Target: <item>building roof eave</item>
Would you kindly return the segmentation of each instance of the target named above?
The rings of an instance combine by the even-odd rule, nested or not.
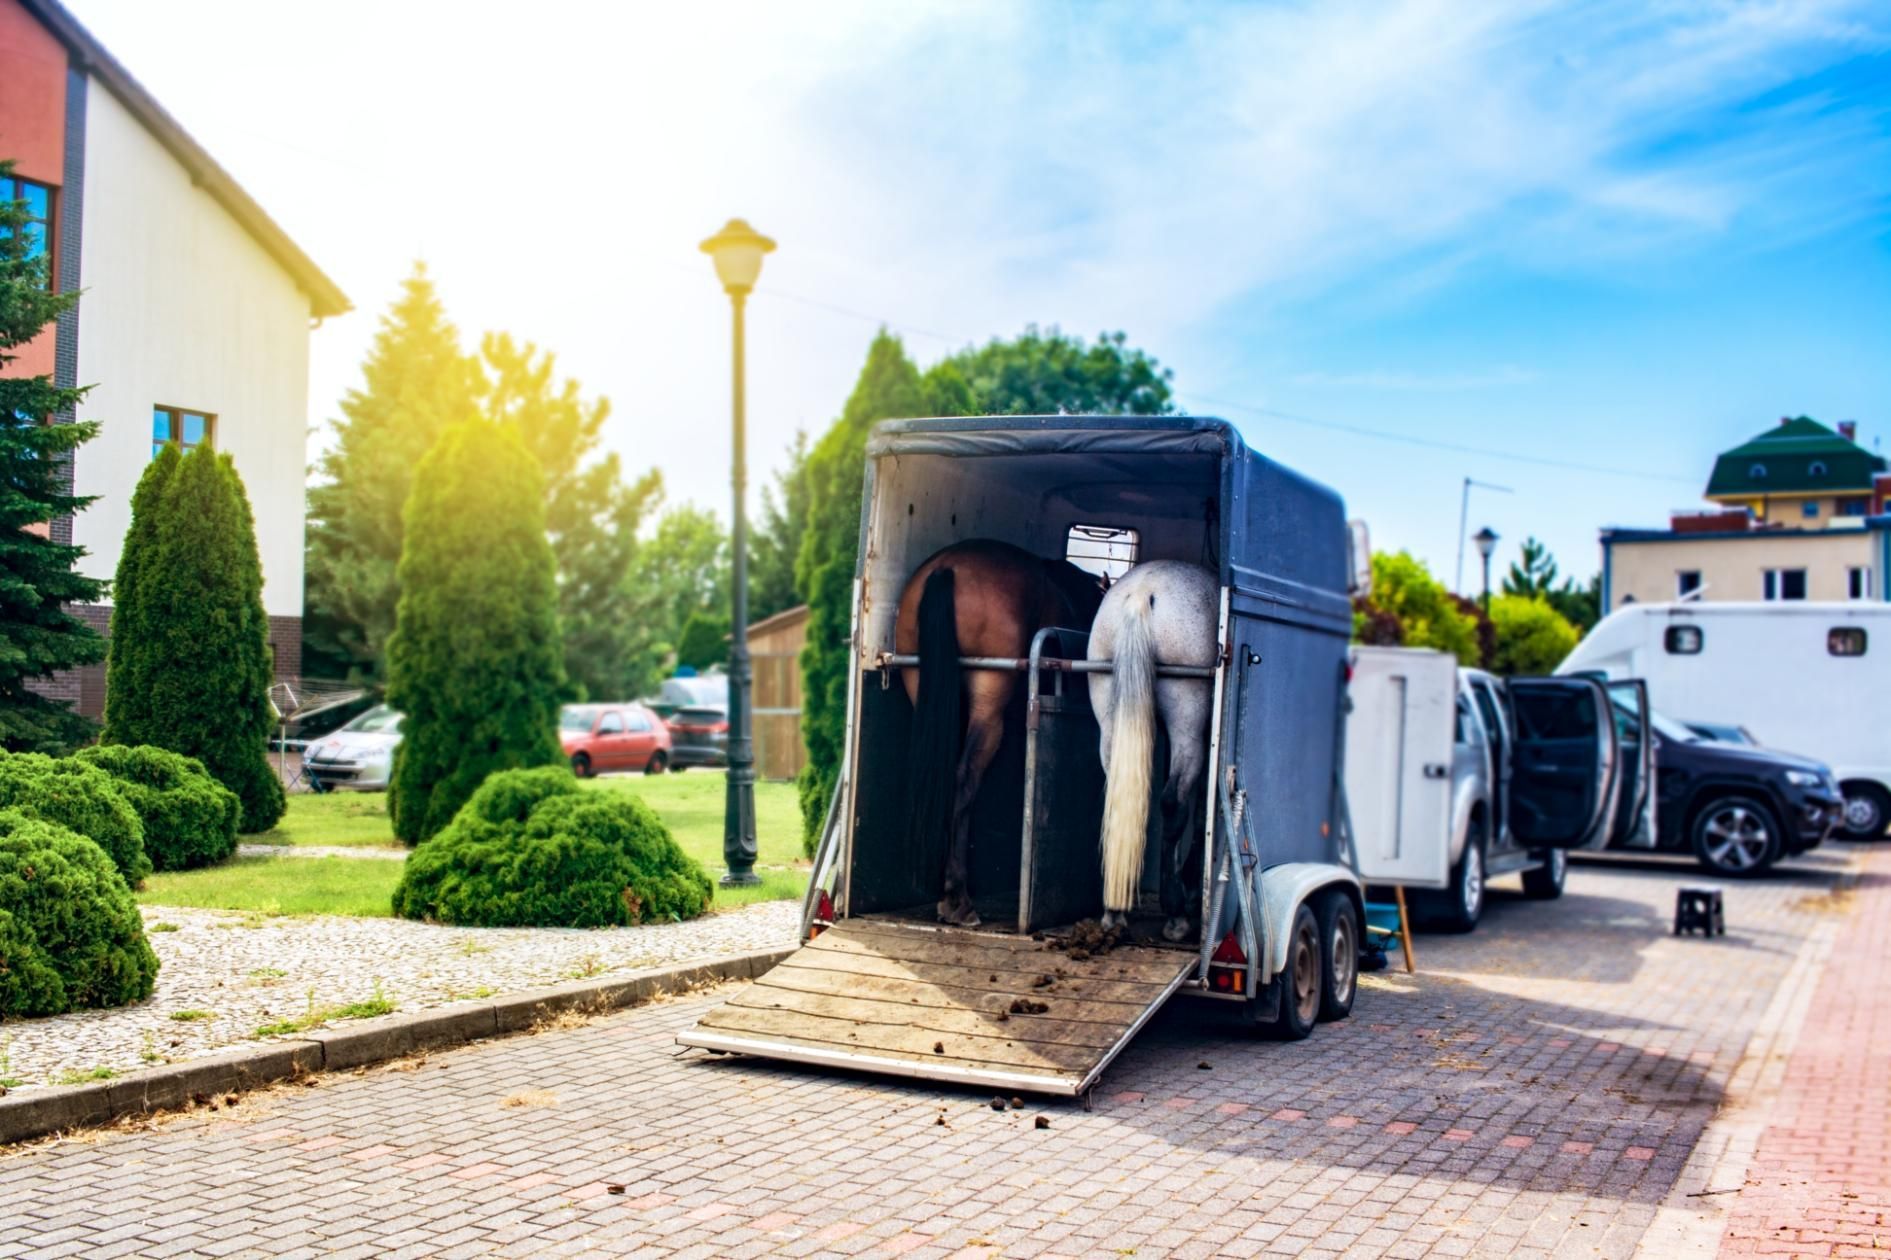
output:
[[[64,44],[76,64],[100,80],[192,176],[193,183],[211,195],[292,278],[309,297],[312,316],[322,318],[338,315],[353,309],[346,295],[261,207],[58,0],[21,0],[22,5]]]

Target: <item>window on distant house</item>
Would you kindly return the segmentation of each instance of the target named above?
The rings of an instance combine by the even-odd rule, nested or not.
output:
[[[1802,515],[1807,518],[1816,518],[1820,512],[1819,500],[1808,499],[1802,502]]]
[[[214,446],[216,418],[213,414],[160,405],[154,407],[151,454],[154,459],[166,443],[174,443],[186,452],[200,445]]]
[[[1135,529],[1094,525],[1077,524],[1070,527],[1067,538],[1066,559],[1081,570],[1113,580],[1122,576],[1136,563],[1140,536]]]
[[[1836,514],[1842,516],[1865,516],[1869,513],[1870,499],[1865,496],[1849,496],[1837,500],[1836,507]]]
[[[1702,585],[1701,575],[1700,571],[1690,570],[1677,571],[1677,598],[1686,598],[1700,589]]]
[[[1850,657],[1864,656],[1867,649],[1867,631],[1861,627],[1835,627],[1828,631],[1828,653],[1833,656]]]
[[[29,239],[28,257],[45,256],[50,251],[53,228],[53,190],[45,185],[15,177],[0,177],[0,200],[25,201],[30,222],[26,229]]]
[[[1755,463],[1750,466],[1749,473],[1750,478],[1754,480],[1764,480],[1767,474],[1766,466],[1762,463]]]
[[[1810,463],[1808,469],[1809,478],[1821,478],[1827,475],[1828,470],[1827,466],[1824,462],[1815,460]]]
[[[1863,566],[1848,567],[1848,597],[1853,600],[1867,600],[1871,598],[1871,569]]]
[[[1804,601],[1807,596],[1807,572],[1804,568],[1792,569],[1768,569],[1763,571],[1763,599],[1767,601]]]

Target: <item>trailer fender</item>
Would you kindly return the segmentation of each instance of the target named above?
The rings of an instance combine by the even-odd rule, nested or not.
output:
[[[1299,905],[1328,887],[1342,888],[1353,903],[1360,922],[1365,922],[1363,890],[1358,876],[1347,867],[1326,863],[1285,863],[1262,871],[1263,924],[1276,925],[1291,924]],[[1277,930],[1270,939],[1263,942],[1264,968],[1258,978],[1263,983],[1269,982],[1285,968],[1288,945],[1287,932]]]

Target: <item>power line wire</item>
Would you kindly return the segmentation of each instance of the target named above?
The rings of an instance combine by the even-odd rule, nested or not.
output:
[[[1191,398],[1216,406],[1318,428],[1369,438],[1562,470],[1697,486],[1697,479],[1523,454],[1497,449],[1391,432],[1339,421],[1326,420],[1187,391]]]

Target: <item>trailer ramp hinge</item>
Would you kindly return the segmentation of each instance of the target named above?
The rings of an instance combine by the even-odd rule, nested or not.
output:
[[[879,667],[880,690],[885,691],[890,689],[891,668],[883,657]]]

